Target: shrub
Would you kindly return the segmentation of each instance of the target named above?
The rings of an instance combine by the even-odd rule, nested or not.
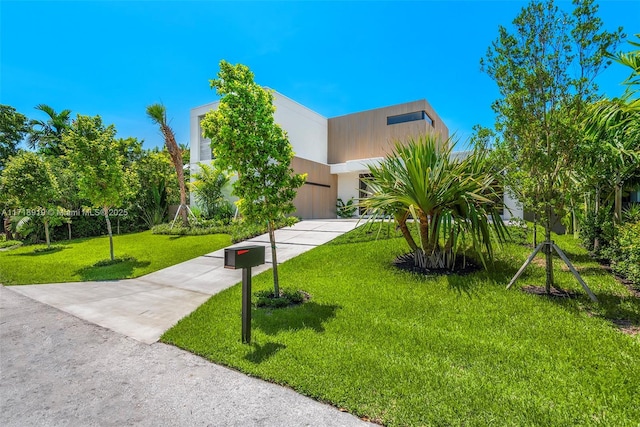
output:
[[[627,223],[616,227],[616,237],[610,249],[604,253],[611,259],[611,266],[614,272],[624,277],[636,285],[640,285],[640,221],[633,223]]]
[[[171,224],[162,224],[152,227],[152,234],[183,235],[229,234],[233,243],[235,243],[252,238],[267,232],[267,224],[256,224],[250,223],[245,220],[235,220],[228,224],[223,220],[202,220],[187,227],[177,223],[172,228]],[[283,220],[276,222],[276,228],[280,228],[292,225],[298,222],[298,218],[292,217],[288,217]]]
[[[600,252],[610,246],[614,240],[615,230],[610,209],[602,208],[597,214],[592,211],[587,212],[581,222],[580,233],[584,247],[588,250],[595,253],[597,257],[602,255]],[[599,242],[596,248],[596,240]]]
[[[255,294],[257,298],[256,307],[269,308],[282,308],[294,305],[298,305],[309,299],[309,295],[302,291],[296,291],[285,289],[281,289],[278,297],[275,297],[273,291],[269,290],[258,291]]]
[[[357,209],[356,205],[353,198],[350,198],[345,204],[341,198],[337,198],[336,209],[338,217],[343,218],[352,218]]]
[[[15,246],[21,246],[23,242],[15,240],[9,240],[3,239],[1,238],[5,236],[4,235],[0,235],[0,249],[5,248],[9,248]]]
[[[529,229],[527,223],[523,219],[517,218],[511,218],[508,223],[508,229],[509,241],[522,245],[527,245],[529,242]]]

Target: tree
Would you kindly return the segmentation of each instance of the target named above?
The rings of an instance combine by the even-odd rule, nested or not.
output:
[[[369,167],[372,177],[366,182],[370,193],[359,202],[371,214],[381,213],[392,214],[412,252],[415,265],[427,269],[444,269],[455,270],[457,253],[465,250],[469,241],[486,268],[483,248],[487,252],[489,260],[493,258],[491,235],[492,229],[500,242],[505,238],[505,227],[497,207],[497,194],[494,187],[495,177],[486,161],[487,150],[477,147],[471,155],[463,159],[452,158],[451,153],[453,146],[449,141],[442,142],[435,135],[425,135],[416,140],[410,138],[406,143],[396,142],[393,151],[380,164]],[[411,218],[416,227],[419,240],[415,240],[409,228]]]
[[[0,186],[3,194],[11,200],[11,204],[21,212],[25,212],[29,217],[28,210],[42,217],[44,225],[46,242],[48,247],[50,246],[49,222],[51,216],[55,214],[52,209],[58,196],[58,184],[49,164],[41,157],[35,153],[25,151],[16,156],[12,157],[11,161],[3,171],[0,177]]]
[[[112,125],[105,127],[100,116],[93,117],[78,115],[70,127],[63,135],[63,145],[65,149],[65,155],[78,176],[78,186],[81,197],[90,201],[94,207],[100,208],[105,218],[110,244],[110,259],[115,261],[110,216],[135,188],[132,172],[125,168],[125,157],[122,145],[124,140],[115,140],[116,128]]]
[[[141,157],[135,164],[135,170],[140,184],[138,193],[136,194],[134,203],[144,223],[150,228],[165,221],[168,211],[168,206],[171,200],[179,201],[179,195],[175,194],[178,188],[177,181],[175,174],[175,169],[172,164],[170,156],[166,150],[153,149],[144,151]]]
[[[607,66],[605,54],[615,47],[621,37],[621,29],[611,33],[601,29],[603,23],[596,15],[598,7],[592,0],[573,0],[574,10],[570,15],[556,7],[553,0],[533,1],[513,20],[515,32],[511,34],[501,25],[498,39],[492,43],[481,63],[482,67],[497,84],[502,97],[492,105],[497,115],[496,129],[501,133],[500,145],[511,157],[505,165],[508,186],[514,188],[521,186],[523,194],[530,198],[534,213],[539,214],[545,229],[546,279],[545,288],[548,293],[553,285],[553,266],[551,247],[551,231],[554,214],[561,216],[571,185],[571,174],[576,164],[576,148],[582,138],[581,117],[587,103],[594,99],[597,87],[593,79]],[[518,179],[523,176],[529,176],[527,180]]]
[[[590,105],[586,112],[584,121],[586,136],[580,151],[583,165],[577,174],[587,194],[595,189],[594,203],[595,219],[600,218],[599,208],[602,191],[607,191],[614,194],[614,222],[620,223],[622,215],[622,198],[623,186],[640,176],[640,99],[637,86],[640,85],[640,49],[626,53],[620,53],[608,56],[617,62],[631,68],[631,75],[623,82],[627,87],[622,97],[610,99],[604,98]],[[592,244],[595,251],[598,250],[599,242],[598,235]],[[632,46],[640,47],[640,43],[629,41]]]
[[[223,191],[230,181],[231,175],[224,170],[220,169],[215,163],[211,165],[200,163],[198,165],[198,170],[192,172],[193,181],[191,183],[191,187],[199,206],[202,208],[205,218],[210,219],[230,220],[233,214],[231,205],[224,197]]]
[[[147,114],[150,119],[160,127],[161,132],[165,140],[166,147],[170,155],[177,174],[178,182],[180,190],[180,205],[179,210],[182,215],[183,225],[188,227],[188,209],[186,199],[187,196],[184,175],[184,166],[182,156],[182,151],[176,142],[175,135],[172,128],[168,124],[166,118],[166,108],[161,104],[153,104],[147,107]]]
[[[210,138],[214,156],[222,169],[229,168],[237,173],[239,179],[234,183],[233,192],[239,197],[238,206],[242,213],[251,221],[266,222],[272,250],[272,264],[274,284],[274,296],[279,296],[279,287],[275,235],[275,221],[295,211],[293,203],[297,190],[305,181],[306,175],[295,174],[289,165],[294,155],[286,133],[274,120],[273,93],[263,88],[254,82],[254,75],[247,66],[241,64],[233,65],[221,60],[218,78],[210,81],[211,87],[215,88],[221,99],[217,110],[208,112],[201,123],[204,136]]]
[[[18,152],[17,146],[23,139],[28,131],[27,119],[23,114],[19,113],[11,106],[0,104],[0,170],[5,166],[9,158]]]
[[[39,104],[34,109],[44,112],[49,118],[45,121],[33,119],[28,123],[31,127],[27,141],[29,148],[36,149],[46,155],[55,156],[60,156],[64,154],[64,149],[62,146],[62,136],[64,131],[69,128],[71,114],[71,110],[64,110],[58,114],[52,107],[45,104]]]

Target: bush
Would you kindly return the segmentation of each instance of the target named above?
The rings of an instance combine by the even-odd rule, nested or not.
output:
[[[615,230],[613,220],[613,216],[610,209],[602,208],[597,215],[592,211],[588,212],[582,220],[580,229],[580,233],[584,247],[588,250],[595,253],[596,256],[601,256],[600,252],[610,246],[614,240]],[[600,246],[595,247],[596,238]]]
[[[356,205],[353,198],[350,198],[345,204],[341,198],[337,198],[336,209],[338,217],[343,218],[352,218],[357,209]]]
[[[296,291],[284,289],[281,289],[279,297],[275,297],[273,292],[270,290],[257,291],[255,294],[257,298],[256,307],[267,308],[282,308],[294,305],[298,305],[309,299],[309,295],[302,291]]]
[[[640,221],[633,223],[627,223],[616,227],[616,237],[610,249],[604,252],[611,261],[611,266],[614,272],[624,277],[636,285],[640,285]]]
[[[5,236],[4,235],[0,235],[0,249],[5,248],[7,248],[15,246],[21,246],[22,242],[21,241],[13,240],[6,240]]]
[[[224,220],[202,220],[188,227],[184,227],[180,224],[176,223],[172,228],[170,224],[162,224],[152,227],[152,234],[183,235],[229,234],[233,243],[235,243],[252,238],[267,232],[266,224],[262,225],[258,224],[250,223],[244,220],[236,220],[226,224]],[[294,217],[288,217],[284,219],[276,222],[276,228],[280,228],[292,225],[299,221]]]
[[[528,245],[530,237],[529,229],[527,223],[523,219],[517,218],[511,218],[508,223],[509,241],[517,244],[524,245]]]

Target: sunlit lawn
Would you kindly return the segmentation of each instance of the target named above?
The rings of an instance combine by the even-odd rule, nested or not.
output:
[[[524,285],[544,285],[543,269],[533,264],[511,291],[504,287],[532,249],[511,243],[500,251],[493,271],[462,276],[421,277],[395,269],[390,262],[407,249],[403,239],[364,241],[354,232],[329,245],[321,246],[280,266],[281,286],[306,290],[313,298],[302,306],[271,311],[253,310],[253,345],[241,344],[240,285],[219,293],[165,334],[162,340],[257,377],[292,387],[296,391],[386,425],[545,426],[593,425],[614,426],[638,426],[640,422],[640,337],[623,334],[610,320],[623,318],[640,325],[640,301],[589,258],[571,237],[561,236],[554,238],[574,261],[601,302],[594,305],[557,259],[555,276],[561,287],[577,291],[580,297],[562,300],[526,294],[519,289]],[[254,290],[271,288],[271,271],[254,278]]]
[[[149,231],[145,232],[114,236],[115,257],[127,259],[115,265],[96,267],[92,266],[99,261],[109,259],[109,244],[108,237],[87,238],[56,243],[53,250],[40,252],[46,245],[30,245],[7,251],[0,252],[0,284],[13,285],[120,279],[136,277],[215,251],[230,244],[230,236],[224,234],[196,236],[180,236],[154,235]]]

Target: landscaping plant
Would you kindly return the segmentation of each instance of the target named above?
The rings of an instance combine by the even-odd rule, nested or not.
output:
[[[473,153],[464,159],[451,158],[453,144],[448,140],[444,141],[431,134],[403,142],[396,142],[393,150],[380,164],[368,167],[372,176],[367,181],[368,195],[359,202],[372,216],[380,212],[392,214],[412,252],[415,266],[425,269],[444,269],[453,270],[456,266],[456,257],[470,244],[484,265],[493,258],[493,243],[491,237],[493,230],[499,242],[504,241],[506,232],[497,207],[494,182],[496,177],[486,165],[487,150],[476,148]],[[411,226],[416,226],[417,239],[411,234]]]
[[[209,111],[201,122],[204,136],[210,139],[213,153],[220,167],[237,173],[237,180],[233,186],[233,194],[239,197],[237,204],[241,213],[250,221],[267,224],[271,246],[274,293],[276,297],[280,294],[275,234],[276,222],[296,210],[293,204],[298,188],[304,184],[306,175],[295,174],[290,165],[294,154],[286,133],[274,120],[273,93],[254,82],[254,75],[247,66],[241,64],[233,65],[222,59],[218,78],[210,81],[211,86],[221,98],[217,110]]]

